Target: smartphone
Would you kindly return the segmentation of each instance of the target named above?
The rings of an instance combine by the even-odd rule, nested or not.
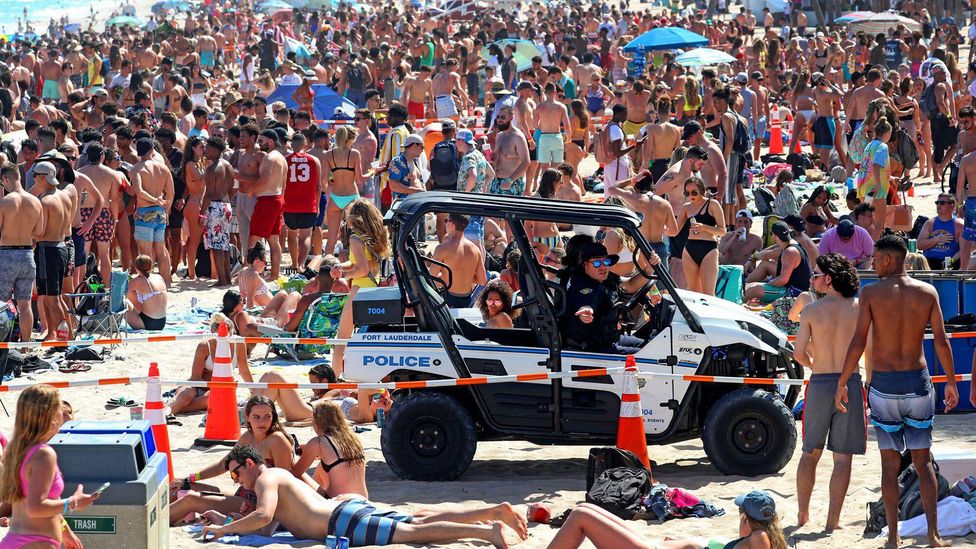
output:
[[[101,494],[104,491],[112,484],[109,482],[105,482],[95,491],[91,494],[93,496]]]

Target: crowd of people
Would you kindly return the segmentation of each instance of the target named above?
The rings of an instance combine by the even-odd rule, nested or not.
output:
[[[15,302],[22,341],[72,339],[76,325],[68,295],[94,275],[110,293],[115,269],[128,274],[125,320],[131,330],[161,330],[167,325],[168,289],[206,279],[227,290],[209,328],[249,336],[300,331],[313,316],[340,340],[353,332],[352,302],[358,290],[388,284],[392,244],[382,216],[397,199],[434,190],[622,205],[642,216],[640,231],[655,253],[642,261],[668,271],[680,288],[713,295],[726,267],[742,269],[741,295],[752,304],[769,305],[780,326],[796,335],[796,360],[812,370],[797,485],[800,526],[808,521],[816,465],[825,447],[835,455],[827,529],[842,527],[841,509],[855,454],[866,452],[866,408],[878,434],[887,507],[900,453],[909,449],[919,469],[931,545],[940,545],[929,461],[935,394],[919,349],[929,323],[943,368],[952,375],[952,362],[935,291],[906,276],[906,269],[969,269],[976,236],[976,196],[967,192],[976,175],[976,63],[960,49],[976,31],[930,15],[924,3],[905,0],[897,8],[918,23],[872,35],[835,25],[810,25],[805,12],[715,15],[689,7],[638,11],[621,5],[531,4],[513,11],[485,9],[472,19],[441,17],[409,5],[286,10],[269,15],[216,0],[188,14],[161,13],[148,30],[121,27],[73,35],[57,24],[37,40],[0,44],[0,153],[0,299]],[[204,522],[204,535],[270,531],[279,523],[305,539],[347,533],[355,545],[483,539],[500,546],[527,535],[524,519],[508,504],[407,514],[377,509],[367,498],[364,450],[347,422],[369,423],[394,403],[385,391],[315,391],[309,401],[290,388],[256,391],[245,407],[247,430],[229,455],[173,484],[172,523]],[[622,334],[610,312],[621,296],[646,282],[632,239],[610,227],[590,233],[557,223],[532,221],[525,225],[538,263],[563,273],[567,312],[559,323],[567,347],[606,353],[634,353],[644,341]],[[451,274],[444,298],[451,308],[477,308],[487,328],[511,328],[519,319],[516,299],[527,299],[519,272],[526,265],[503,218],[440,214],[416,239]],[[76,542],[60,517],[97,500],[80,489],[64,500],[53,451],[44,444],[59,427],[56,390],[40,386],[20,395],[13,443],[5,453],[0,499],[13,504],[12,530],[3,543]],[[696,32],[736,61],[696,70],[677,63],[673,51],[630,52],[625,44],[647,30],[675,26]],[[599,544],[641,544],[620,520],[590,505],[572,512],[551,546],[577,547],[585,537]],[[756,491],[739,498],[739,538],[724,547],[786,547],[771,496]],[[941,186],[935,218],[904,222],[905,192],[927,176]],[[208,389],[180,388],[167,404],[169,417],[208,408]],[[213,371],[215,342],[202,341],[194,352],[190,380],[209,380]],[[317,435],[300,451],[279,421],[278,408],[286,420],[311,422]],[[871,388],[865,403],[857,363],[870,336],[873,344]],[[313,367],[309,380],[335,382],[342,373],[342,347],[336,347],[329,367]],[[345,101],[333,112],[321,112],[316,84],[330,86]],[[775,119],[788,139],[785,154],[763,154]],[[199,482],[226,473],[242,487],[232,496]],[[246,382],[251,380],[247,346],[235,343],[232,356]],[[859,271],[872,270],[884,280],[856,296]],[[275,287],[284,273],[305,275],[298,289]],[[954,380],[945,388],[945,409],[959,401]],[[889,509],[889,543],[897,543],[897,514]],[[846,188],[846,214],[840,214],[833,191]],[[525,56],[513,39],[530,41],[537,55]],[[713,547],[710,539],[659,545]],[[273,371],[260,381],[284,381]]]

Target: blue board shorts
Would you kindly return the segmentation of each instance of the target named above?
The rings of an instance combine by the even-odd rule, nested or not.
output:
[[[964,203],[964,224],[963,239],[972,242],[976,242],[976,196],[971,197],[967,197]]]
[[[927,369],[899,372],[873,371],[868,394],[868,399],[870,410],[870,422],[875,428],[879,449],[902,452],[906,449],[926,449],[931,447],[932,439],[932,429],[935,412],[935,391]]]
[[[337,506],[331,516],[328,528],[328,534],[350,539],[350,547],[377,546],[389,545],[393,543],[393,539],[398,523],[411,523],[414,517],[391,511],[381,511],[372,506],[368,501],[360,499],[346,500]]]
[[[208,67],[215,67],[215,52],[211,51],[204,51],[200,53],[200,65]]]
[[[136,241],[155,242],[161,242],[165,241],[165,235],[167,224],[167,218],[166,213],[162,206],[157,205],[137,208],[134,217],[134,237]]]

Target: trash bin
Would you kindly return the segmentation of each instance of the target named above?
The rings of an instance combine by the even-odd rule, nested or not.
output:
[[[169,501],[167,458],[165,454],[155,452],[147,459],[146,445],[139,425],[129,425],[134,432],[108,433],[70,432],[57,434],[49,443],[58,455],[58,464],[64,478],[66,492],[73,492],[77,484],[83,484],[89,493],[106,481],[112,483],[95,504],[79,512],[66,514],[65,519],[85,546],[103,549],[123,549],[136,548],[159,549],[168,547]],[[123,428],[120,424],[145,422],[105,422],[104,429]],[[85,427],[89,430],[101,430],[92,422],[73,422],[87,424],[83,426],[71,425],[67,427]]]

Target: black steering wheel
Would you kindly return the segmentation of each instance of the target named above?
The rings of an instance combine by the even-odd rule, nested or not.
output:
[[[636,304],[640,303],[645,298],[647,293],[655,282],[655,279],[650,279],[637,291],[633,295],[623,306],[626,311],[631,311]]]

